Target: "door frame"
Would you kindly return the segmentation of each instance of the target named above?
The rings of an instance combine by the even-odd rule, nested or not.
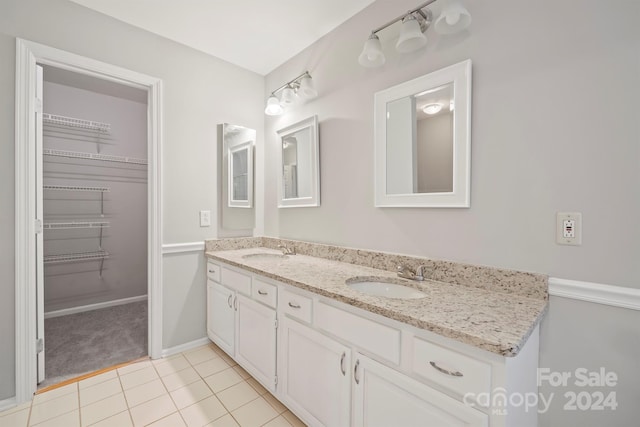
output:
[[[35,90],[36,64],[43,64],[145,90],[148,94],[147,106],[148,188],[148,262],[148,351],[151,358],[162,357],[162,200],[161,181],[162,111],[162,81],[157,78],[37,43],[17,38],[16,45],[15,146],[15,355],[16,400],[18,404],[29,401],[37,389],[36,336],[36,248],[35,242],[36,220],[36,149],[35,112],[37,108]]]

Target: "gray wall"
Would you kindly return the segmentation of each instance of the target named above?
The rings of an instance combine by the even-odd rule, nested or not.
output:
[[[417,122],[418,189],[418,193],[441,192],[453,192],[453,113],[447,112],[431,117],[423,118]]]
[[[560,385],[553,386],[549,381],[542,381],[539,388],[539,393],[552,402],[547,412],[539,414],[539,427],[571,426],[616,427],[638,426],[640,389],[640,311],[614,307],[559,297],[550,297],[549,312],[542,322],[540,331],[541,335],[539,366],[553,372],[567,372],[571,375],[566,386]],[[565,409],[565,405],[572,403],[566,393],[586,393],[590,394],[600,392],[607,396],[614,392],[618,407],[614,410],[608,409],[600,411],[594,410]],[[618,377],[615,386],[582,386],[576,383],[580,378],[576,376],[576,369],[585,369],[589,372],[600,372],[601,367]]]
[[[629,227],[618,233],[615,224],[633,224],[640,215],[640,124],[639,117],[640,29],[640,2],[617,0],[614,6],[603,8],[596,0],[577,2],[570,0],[533,2],[496,0],[490,2],[466,1],[474,21],[469,33],[444,39],[429,29],[427,50],[401,56],[393,49],[399,29],[393,27],[379,33],[388,62],[380,69],[361,68],[356,61],[370,30],[416,5],[413,0],[378,1],[267,76],[265,95],[302,70],[310,69],[320,97],[277,118],[266,117],[266,180],[275,182],[276,130],[309,115],[318,114],[320,129],[322,207],[315,209],[276,209],[275,185],[265,186],[265,234],[310,240],[551,274],[557,277],[640,288],[640,227]],[[373,98],[374,92],[469,58],[473,61],[471,209],[377,209],[373,207]],[[583,212],[583,245],[577,248],[555,244],[555,216],[558,211]]]
[[[262,144],[264,77],[112,19],[65,0],[3,0],[0,9],[0,154],[0,279],[0,401],[15,394],[14,303],[14,107],[15,81],[15,36],[62,49],[163,79],[164,103],[163,128],[163,219],[164,243],[178,243],[200,241],[216,236],[215,227],[199,228],[198,216],[199,210],[211,210],[213,224],[217,224],[216,193],[216,124],[226,122],[247,126],[258,130],[258,144]],[[204,257],[200,252],[165,256],[163,291],[163,347],[167,348],[205,337],[205,314]]]
[[[474,18],[469,34],[443,39],[430,30],[427,50],[403,57],[393,51],[399,29],[391,28],[379,33],[387,59],[385,66],[372,70],[359,67],[357,58],[370,31],[417,4],[412,0],[380,0],[268,75],[264,95],[307,68],[312,73],[320,97],[277,118],[265,118],[265,234],[270,235],[544,273],[553,277],[640,288],[640,227],[635,225],[640,215],[640,84],[640,50],[639,1],[618,0],[604,7],[594,0],[578,2],[570,0],[531,2],[504,0],[464,1]],[[374,92],[469,58],[473,61],[471,209],[375,209],[373,202],[373,98]],[[640,339],[637,311],[551,297],[550,309],[541,329],[540,366],[555,370],[596,369],[602,366],[619,374],[618,409],[601,413],[563,410],[564,396],[557,396],[549,412],[540,416],[540,425],[625,426],[638,424]],[[322,207],[312,209],[277,209],[275,187],[276,129],[317,113],[320,129]],[[555,216],[557,211],[583,212],[583,245],[578,247],[555,245]]]
[[[110,191],[104,194],[104,218],[100,217],[100,195],[94,192],[72,193],[58,191],[46,192],[44,196],[44,221],[62,222],[67,221],[100,220],[109,221],[110,227],[103,229],[102,247],[111,254],[105,262],[101,278],[99,273],[100,261],[53,264],[45,264],[45,312],[138,296],[147,295],[147,167],[131,164],[88,161],[44,156],[44,184],[108,187]],[[104,154],[147,159],[147,104],[63,85],[47,82],[47,69],[44,76],[44,112],[64,116],[108,123],[112,126],[107,139],[100,139],[100,153]],[[98,250],[100,230],[96,229],[60,230],[44,230],[44,255]],[[91,134],[88,138],[69,136],[55,127],[45,126],[43,148],[97,153],[97,144]]]

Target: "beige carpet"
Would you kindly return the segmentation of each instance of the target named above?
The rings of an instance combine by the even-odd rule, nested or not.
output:
[[[39,385],[39,389],[68,379],[111,366],[136,359],[147,355],[147,300],[113,307],[47,319],[45,319],[45,380]]]

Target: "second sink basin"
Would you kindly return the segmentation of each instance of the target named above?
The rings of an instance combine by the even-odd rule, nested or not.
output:
[[[261,260],[274,259],[272,260],[279,259],[288,259],[288,256],[286,255],[275,253],[268,253],[264,252],[266,253],[255,253],[247,254],[242,256],[243,259],[254,259]]]
[[[390,298],[407,299],[418,299],[428,296],[424,293],[417,289],[394,282],[393,279],[369,277],[357,277],[346,280],[346,285],[352,289],[370,295]]]

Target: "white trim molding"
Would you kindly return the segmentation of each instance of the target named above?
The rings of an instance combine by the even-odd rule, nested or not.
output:
[[[549,295],[580,300],[635,310],[640,310],[640,289],[587,282],[573,280],[554,278],[549,278]]]
[[[44,318],[47,319],[95,310],[138,302],[145,301],[148,299],[146,294],[138,296],[92,304],[64,309],[47,312],[44,313]]]
[[[30,401],[37,387],[36,344],[36,246],[35,241],[37,172],[36,167],[36,137],[35,114],[37,101],[35,95],[36,69],[38,63],[145,90],[147,91],[148,202],[148,264],[149,326],[148,330],[149,354],[152,358],[160,358],[162,351],[162,153],[162,81],[157,78],[37,43],[17,38],[16,43],[15,144],[15,345],[16,404]]]
[[[167,244],[163,244],[162,249],[163,254],[172,254],[192,252],[200,252],[205,250],[205,242],[203,241],[201,242],[175,243]]]
[[[165,349],[162,352],[162,358],[167,357],[186,351],[202,346],[209,344],[212,341],[207,337],[205,337],[200,339],[185,343],[180,345]]]
[[[17,406],[16,400],[15,396],[13,397],[2,400],[0,400],[0,413],[1,413]],[[6,414],[0,414],[1,415],[8,415],[8,413]]]

